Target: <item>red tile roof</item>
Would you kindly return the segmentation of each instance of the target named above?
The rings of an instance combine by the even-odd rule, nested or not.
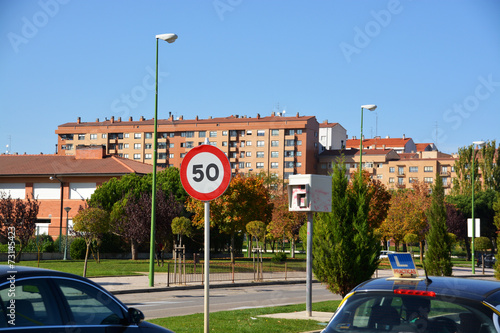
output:
[[[0,155],[0,177],[25,176],[53,175],[122,175],[131,173],[144,174],[152,172],[152,165],[139,162],[114,156],[107,156],[101,159],[77,159],[73,156],[47,155]]]
[[[380,147],[381,149],[384,144],[387,148],[394,147],[404,147],[412,138],[373,138],[371,139],[363,139],[363,147],[372,146]],[[347,139],[346,142],[346,148],[359,148],[360,144],[360,139]]]

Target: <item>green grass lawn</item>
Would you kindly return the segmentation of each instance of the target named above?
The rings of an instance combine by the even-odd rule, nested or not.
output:
[[[319,330],[325,327],[325,323],[319,323],[313,320],[293,320],[270,318],[258,317],[261,315],[277,313],[294,312],[305,311],[305,304],[250,309],[231,311],[223,311],[211,313],[209,319],[210,332],[220,333],[231,332],[253,332],[266,333],[274,332],[278,333],[286,332],[291,333],[315,330]],[[148,320],[151,322],[168,328],[177,333],[188,332],[204,332],[204,313],[189,315]],[[341,301],[326,301],[312,304],[312,311],[330,312],[334,312]]]

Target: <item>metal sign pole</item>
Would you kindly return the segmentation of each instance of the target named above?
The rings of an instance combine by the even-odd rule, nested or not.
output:
[[[210,249],[210,201],[204,203],[205,207],[204,215],[205,221],[204,225],[205,229],[204,235],[205,239],[204,256],[204,279],[205,277],[204,286],[204,333],[209,333],[209,271]]]
[[[313,211],[308,211],[307,214],[307,252],[306,257],[307,255],[306,262],[307,260],[306,267],[306,311],[307,317],[312,317],[312,254],[313,232]]]

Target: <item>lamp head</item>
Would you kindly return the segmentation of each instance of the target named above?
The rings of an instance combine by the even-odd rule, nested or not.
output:
[[[156,35],[157,40],[158,39],[161,39],[168,42],[169,43],[173,43],[178,37],[177,35],[172,33],[167,33],[169,34],[162,34]]]
[[[474,141],[473,143],[474,145],[478,145],[480,147],[484,146],[485,142],[486,141]]]
[[[68,213],[71,209],[71,207],[65,207],[64,210]]]
[[[373,111],[378,107],[375,105],[371,104],[369,105],[362,105],[361,108],[366,109],[370,110],[368,111]]]
[[[49,177],[50,180],[54,180],[54,177],[52,176]]]

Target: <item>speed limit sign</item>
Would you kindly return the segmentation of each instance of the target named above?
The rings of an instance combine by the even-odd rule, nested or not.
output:
[[[211,201],[222,195],[229,185],[231,178],[231,169],[229,161],[223,151],[216,147],[208,144],[203,144],[192,149],[187,153],[182,162],[180,172],[180,176],[182,184],[187,193],[197,200],[204,201]]]

